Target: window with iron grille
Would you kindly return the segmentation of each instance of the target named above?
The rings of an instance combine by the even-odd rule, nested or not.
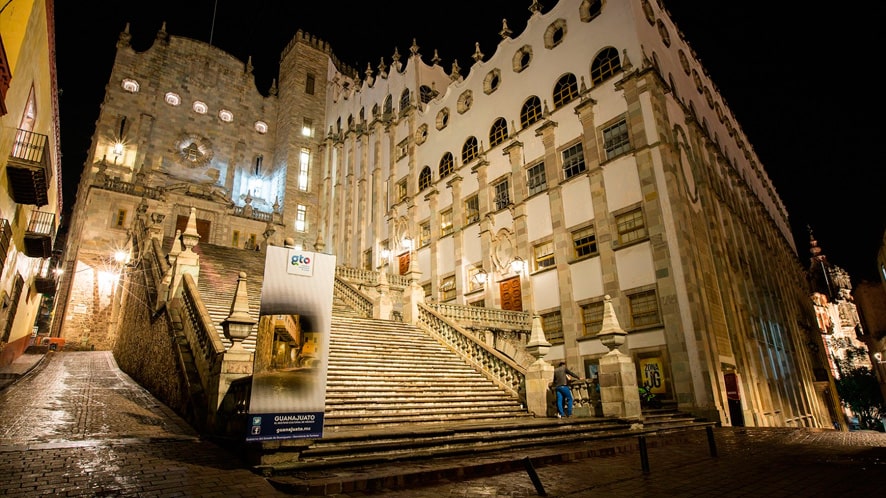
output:
[[[568,179],[586,170],[586,166],[583,154],[583,147],[580,142],[562,151],[564,178]]]
[[[534,260],[534,270],[540,270],[552,267],[555,265],[554,247],[553,241],[549,241],[533,246]]]
[[[450,275],[442,278],[440,282],[440,290],[439,288],[441,302],[443,302],[455,299],[456,295],[456,281],[454,275]]]
[[[578,86],[576,78],[573,74],[569,73],[560,78],[555,85],[553,96],[554,107],[557,108],[561,107],[578,97]]]
[[[581,306],[583,333],[584,336],[591,336],[595,335],[601,330],[602,326],[604,307],[604,301],[596,301],[598,302],[589,303]]]
[[[631,148],[626,120],[622,119],[616,123],[603,129],[603,133],[604,147],[607,160],[618,156],[631,150]]]
[[[479,205],[479,200],[477,195],[473,195],[464,200],[465,222],[465,226],[479,221],[480,216]]]
[[[542,325],[545,337],[548,342],[552,344],[560,344],[564,343],[564,338],[561,314],[559,310],[549,313],[541,314]]]
[[[546,190],[546,176],[544,163],[541,163],[534,165],[527,169],[527,183],[528,195],[531,196],[542,191]]]
[[[615,216],[619,244],[625,244],[648,237],[641,207],[632,210]]]
[[[572,234],[574,250],[574,257],[577,259],[597,254],[598,251],[595,230],[594,226],[593,225],[574,231]]]
[[[489,134],[490,147],[493,147],[503,142],[507,138],[508,134],[507,124],[504,118],[496,119],[491,128]]]
[[[495,208],[495,210],[501,210],[507,208],[510,203],[509,188],[509,184],[508,180],[502,180],[493,186],[495,195],[493,200]]]
[[[661,323],[657,298],[655,290],[647,290],[628,295],[628,299],[631,319],[631,327],[635,328],[656,325]]]

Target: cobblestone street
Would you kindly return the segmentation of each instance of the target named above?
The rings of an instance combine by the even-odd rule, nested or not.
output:
[[[118,369],[110,352],[51,352],[32,372],[0,392],[0,464],[5,470],[0,477],[2,496],[21,497],[42,496],[235,497],[288,496],[263,477],[249,470],[241,459],[223,448],[199,438],[187,424]],[[680,443],[661,445],[654,436],[649,438],[645,473],[639,452],[627,452],[535,468],[540,489],[534,485],[527,472],[521,471],[435,484],[404,490],[381,489],[335,496],[342,498],[381,496],[396,498],[510,498],[539,496],[541,491],[552,497],[661,497],[764,496],[768,497],[879,496],[886,473],[886,434],[870,432],[841,432],[795,429],[751,428],[715,428],[716,456],[712,456],[705,431],[696,431]],[[465,467],[482,457],[465,457]],[[405,469],[423,464],[397,464]]]

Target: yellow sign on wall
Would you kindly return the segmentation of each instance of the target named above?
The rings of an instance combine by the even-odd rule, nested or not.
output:
[[[648,358],[643,358],[639,359],[640,375],[640,384],[647,386],[652,393],[658,394],[662,394],[667,391],[665,381],[663,367],[663,362],[661,357],[652,357]]]

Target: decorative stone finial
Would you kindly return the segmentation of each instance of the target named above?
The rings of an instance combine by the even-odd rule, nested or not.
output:
[[[542,360],[550,350],[551,344],[546,340],[543,329],[541,317],[535,313],[532,317],[531,330],[529,341],[525,347],[527,352],[538,360]]]
[[[507,24],[507,20],[503,18],[502,23],[502,28],[500,32],[499,33],[502,39],[506,39],[511,37],[512,32],[509,28]]]
[[[452,66],[450,75],[450,79],[454,81],[459,80],[461,77],[460,72],[460,68],[458,64],[457,59],[455,59]]]
[[[475,51],[472,57],[475,61],[476,62],[481,62],[483,58],[484,54],[481,51],[479,46],[479,42],[475,42]]]
[[[231,350],[236,350],[243,349],[242,341],[250,335],[253,325],[257,322],[248,314],[249,310],[246,281],[247,274],[241,271],[238,275],[237,287],[233,298],[229,316],[221,323],[225,335],[232,343]]]
[[[414,56],[418,55],[419,51],[419,47],[415,38],[413,38],[413,42],[410,48],[410,53]]]
[[[541,3],[537,0],[533,0],[532,4],[530,5],[529,10],[533,15],[540,12],[542,8],[542,7]]]
[[[434,52],[434,54],[431,60],[431,61],[433,65],[437,65],[441,62],[441,58],[439,57],[437,49],[435,49]]]
[[[622,329],[615,314],[611,299],[608,294],[604,296],[604,304],[602,326],[600,332],[595,336],[612,352],[625,343],[627,332]]]

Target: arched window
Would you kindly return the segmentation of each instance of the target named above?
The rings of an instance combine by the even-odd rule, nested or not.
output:
[[[423,103],[429,103],[435,95],[436,92],[430,87],[426,85],[421,85],[419,89],[420,93],[420,101]]]
[[[426,166],[421,170],[419,177],[418,184],[419,192],[431,186],[432,178],[432,173],[430,167]]]
[[[400,100],[400,113],[404,112],[410,105],[410,92],[408,88],[403,90]]]
[[[541,119],[542,113],[541,100],[536,96],[532,96],[526,100],[523,105],[520,112],[520,117],[521,127],[524,128],[529,126]]]
[[[600,52],[594,60],[591,67],[591,79],[592,85],[596,85],[611,77],[621,70],[618,51],[613,47],[607,47]]]
[[[391,117],[392,111],[392,98],[389,94],[385,99],[383,106],[383,112],[382,119],[387,119]]]
[[[494,122],[490,129],[489,138],[490,147],[493,147],[503,142],[508,136],[507,123],[504,118],[499,117]]]
[[[462,163],[465,164],[477,158],[478,154],[478,144],[477,140],[474,136],[470,136],[465,142],[462,149]]]
[[[558,108],[574,100],[578,95],[578,87],[576,78],[572,73],[567,73],[556,82],[553,94],[553,99],[554,107]]]
[[[450,152],[446,152],[443,156],[440,161],[438,170],[440,179],[444,178],[449,175],[454,171],[454,160],[453,156]]]

